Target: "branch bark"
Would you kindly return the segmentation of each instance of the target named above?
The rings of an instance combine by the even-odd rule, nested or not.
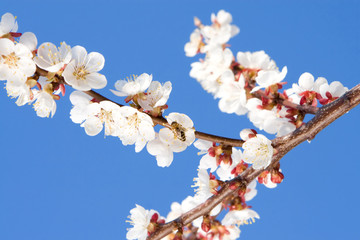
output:
[[[294,132],[282,137],[276,138],[272,141],[272,145],[277,149],[277,154],[273,156],[272,162],[265,170],[271,170],[279,160],[291,150],[301,143],[306,140],[311,140],[322,130],[337,119],[349,111],[360,103],[360,83],[337,100],[324,106],[319,109],[313,119],[306,124],[294,131]],[[230,186],[237,182],[247,185],[261,174],[264,170],[254,170],[253,168],[249,168],[240,176],[231,180],[226,182],[217,195],[213,196],[206,201],[195,208],[185,213],[175,220],[165,224],[157,231],[147,238],[147,240],[156,240],[161,239],[175,230],[180,226],[184,226],[190,223],[199,217],[209,213],[211,210],[229,196],[240,189],[240,186],[236,189],[230,189]]]

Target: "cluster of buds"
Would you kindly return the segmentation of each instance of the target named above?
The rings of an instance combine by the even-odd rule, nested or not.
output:
[[[273,188],[277,186],[277,184],[281,183],[282,182],[284,178],[284,174],[281,171],[280,167],[280,163],[277,163],[271,170],[267,170],[262,172],[258,177],[257,179],[260,184],[264,184],[265,186],[269,188]]]

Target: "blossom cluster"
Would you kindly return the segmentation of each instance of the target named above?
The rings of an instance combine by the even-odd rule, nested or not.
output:
[[[81,126],[89,136],[98,135],[103,129],[106,136],[118,137],[124,145],[135,145],[135,151],[139,152],[146,147],[149,154],[155,156],[159,167],[168,167],[172,163],[175,153],[181,152],[194,143],[202,156],[199,162],[198,175],[194,180],[195,195],[186,197],[181,203],[174,202],[166,219],[154,210],[146,210],[138,204],[131,212],[130,221],[133,226],[127,233],[127,239],[137,239],[144,240],[166,222],[173,220],[217,194],[225,183],[241,175],[250,167],[261,172],[259,176],[246,186],[235,182],[231,187],[238,190],[232,197],[224,200],[208,213],[166,237],[166,239],[237,239],[240,234],[240,225],[251,223],[260,217],[247,203],[257,195],[257,182],[271,189],[283,181],[284,177],[279,164],[271,161],[277,152],[268,138],[252,129],[244,129],[239,134],[242,141],[242,150],[227,144],[196,139],[194,124],[190,117],[184,114],[175,112],[164,115],[172,88],[170,80],[163,84],[154,80],[151,74],[134,75],[123,80],[118,80],[111,91],[114,95],[125,98],[126,106],[111,101],[104,97],[100,97],[91,89],[103,89],[107,84],[107,78],[98,72],[104,68],[105,60],[103,55],[97,52],[89,52],[82,46],[72,47],[63,42],[58,46],[47,41],[38,46],[38,40],[33,32],[19,33],[16,18],[8,12],[2,16],[0,24],[0,80],[6,81],[6,91],[10,97],[15,98],[18,106],[32,103],[38,117],[52,117],[56,111],[56,100],[60,100],[60,94],[65,95],[66,86],[70,86],[76,90],[69,95],[73,107],[70,112],[70,119]],[[264,51],[250,52],[237,52],[236,57],[229,48],[228,41],[240,32],[239,28],[232,24],[232,15],[221,9],[217,14],[211,14],[212,26],[203,25],[199,19],[195,18],[195,28],[184,48],[186,56],[192,57],[198,54],[205,54],[204,58],[191,65],[190,76],[196,79],[205,90],[219,99],[220,111],[242,115],[246,114],[255,127],[278,136],[286,135],[303,125],[306,112],[302,107],[316,107],[320,104],[325,105],[335,100],[349,90],[337,81],[330,83],[323,77],[315,78],[309,73],[303,73],[292,87],[281,92],[287,72],[286,66],[279,70],[275,62]],[[220,222],[217,217],[223,209],[228,211]],[[154,118],[162,128],[155,132]]]
[[[156,156],[159,166],[169,166],[173,159],[173,152],[181,152],[194,142],[195,138],[192,120],[187,115],[176,113],[171,113],[166,117],[168,121],[165,128],[160,129],[159,133],[155,133],[152,117],[161,117],[164,111],[168,107],[166,103],[172,90],[171,82],[161,83],[157,81],[152,81],[152,75],[144,73],[139,76],[134,76],[125,80],[120,80],[115,83],[115,90],[111,91],[118,96],[124,96],[127,103],[131,101],[130,106],[121,106],[109,100],[101,101],[89,95],[90,90],[104,88],[107,84],[107,78],[98,72],[103,69],[105,62],[103,55],[97,52],[88,53],[84,47],[80,46],[71,47],[63,41],[58,48],[54,43],[46,42],[37,47],[38,42],[34,33],[28,32],[22,34],[17,32],[18,26],[16,19],[11,13],[7,13],[2,16],[0,24],[0,80],[5,80],[7,93],[13,98],[17,98],[16,105],[21,106],[32,103],[38,116],[43,117],[53,116],[56,111],[56,100],[60,99],[60,93],[64,96],[66,86],[70,86],[76,90],[70,96],[70,100],[74,107],[70,113],[70,117],[74,123],[80,124],[88,135],[95,136],[105,129],[105,135],[118,137],[124,145],[135,145],[135,151],[139,152],[149,143],[147,148],[150,154]]]
[[[212,26],[203,25],[199,19],[195,19],[196,28],[190,37],[190,41],[186,44],[184,49],[187,56],[192,57],[198,54],[205,54],[204,58],[191,64],[190,76],[196,79],[206,91],[212,94],[216,99],[220,99],[218,105],[222,112],[243,115],[247,114],[250,121],[259,129],[278,136],[282,136],[293,131],[303,123],[303,114],[296,109],[278,103],[286,100],[301,105],[309,105],[316,106],[318,102],[322,104],[326,104],[336,99],[348,90],[338,81],[328,84],[325,78],[320,78],[314,82],[314,77],[309,73],[305,73],[299,77],[299,84],[293,84],[292,88],[280,93],[279,90],[283,88],[285,78],[287,74],[287,66],[283,67],[280,71],[275,62],[264,51],[248,52],[239,52],[235,55],[230,49],[227,42],[240,31],[238,27],[231,25],[232,17],[230,13],[221,10],[216,14],[211,15]]]
[[[22,34],[17,32],[18,26],[14,16],[10,13],[7,13],[2,16],[0,24],[1,28],[0,35],[0,80],[6,80],[6,89],[9,96],[13,98],[17,98],[16,104],[19,106],[34,103],[34,108],[38,116],[43,117],[53,116],[56,111],[56,100],[60,99],[59,93],[65,94],[65,84],[69,85],[76,89],[84,91],[103,88],[107,83],[106,77],[98,73],[104,66],[104,57],[99,53],[93,52],[88,54],[84,47],[78,46],[72,48],[63,41],[58,49],[53,43],[46,42],[42,44],[37,48],[38,41],[34,33],[26,32]],[[37,69],[43,70],[46,74],[41,77]],[[18,41],[16,39],[20,37]]]

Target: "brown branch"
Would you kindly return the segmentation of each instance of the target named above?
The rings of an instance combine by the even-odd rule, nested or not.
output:
[[[237,139],[228,138],[205,133],[203,132],[195,131],[195,137],[199,139],[207,140],[208,141],[236,147],[241,147],[244,142],[243,140]],[[110,101],[116,104],[121,107],[125,105],[123,105],[113,101],[98,93],[92,90],[88,90],[90,91],[82,91],[95,99],[100,102],[103,101]],[[165,118],[161,117],[154,117],[150,115],[149,115],[152,119],[155,124],[155,125],[159,125],[170,128],[170,126]],[[37,66],[36,73],[42,76],[47,76],[48,72],[38,67]],[[57,79],[59,82],[67,85],[62,76],[60,76],[56,75]]]
[[[278,150],[277,154],[273,156],[272,163],[265,169],[270,171],[280,160],[287,153],[302,142],[306,140],[311,140],[322,130],[334,121],[349,111],[360,103],[360,83],[335,101],[320,108],[317,112],[314,118],[304,125],[293,132],[285,136],[277,138],[272,141],[273,146]],[[156,240],[161,239],[172,232],[178,225],[187,225],[197,218],[209,213],[213,208],[235,192],[239,190],[241,186],[236,189],[230,189],[230,186],[237,182],[248,185],[252,181],[258,177],[264,170],[254,170],[253,168],[249,168],[240,176],[232,180],[225,183],[217,195],[213,196],[203,203],[191,210],[185,213],[175,220],[165,224],[157,231],[147,238],[147,240]]]
[[[195,136],[196,138],[205,140],[217,143],[234,146],[235,147],[241,147],[244,141],[242,140],[227,138],[210,134],[205,133],[197,131],[195,131]],[[92,90],[88,91],[83,92],[87,94],[99,101],[109,101],[113,102],[109,99]],[[166,119],[162,117],[155,117],[151,116],[154,123],[165,127],[169,127],[169,125]],[[121,107],[124,105],[114,102],[114,103]]]
[[[296,109],[304,113],[312,114],[316,114],[320,108],[309,105],[300,105],[292,102],[286,99],[279,98],[275,98],[275,101],[280,104],[286,107]],[[251,94],[254,96],[260,99],[263,97],[269,99],[274,99],[274,97],[271,93],[270,96],[265,94],[266,93],[262,90],[259,90]]]

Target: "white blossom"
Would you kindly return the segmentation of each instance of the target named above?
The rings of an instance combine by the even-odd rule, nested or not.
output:
[[[18,98],[15,103],[19,106],[22,106],[26,104],[26,103],[30,103],[35,100],[34,97],[34,93],[33,91],[27,83],[27,82],[21,84],[21,83],[14,82],[8,81],[6,84],[6,86],[7,94],[13,98]],[[32,80],[35,81],[37,80]]]
[[[212,196],[213,195],[212,190],[213,192],[213,187],[211,183],[209,173],[208,175],[207,170],[203,169],[199,169],[198,172],[198,177],[193,179],[195,183],[194,183],[193,187],[197,187],[196,192],[196,197],[200,198],[201,199],[206,199]]]
[[[151,209],[149,212],[149,210],[145,210],[142,206],[136,204],[136,207],[130,210],[130,221],[128,221],[133,227],[129,229],[126,235],[126,238],[130,240],[146,240],[146,239],[148,235],[148,227],[152,218],[154,214],[158,215],[160,219],[163,219],[159,214],[157,211]]]
[[[214,172],[218,167],[216,161],[216,157],[214,156],[210,156],[209,152],[208,154],[209,147],[210,149],[213,145],[212,142],[206,141],[207,140],[198,139],[193,145],[201,151],[197,154],[199,155],[204,154],[204,155],[201,159],[199,165],[199,169],[210,169],[210,172]]]
[[[142,150],[145,146],[147,142],[153,140],[155,137],[155,132],[153,126],[154,125],[151,117],[144,113],[140,112],[134,108],[126,106],[119,108],[121,109],[115,113],[114,118],[119,120],[119,137],[124,145],[130,145],[135,144],[135,151],[138,152]]]
[[[261,100],[256,98],[252,98],[247,101],[246,107],[249,110],[248,115],[249,120],[253,123],[254,126],[271,134],[277,134],[277,136],[282,136],[287,134],[295,130],[295,125],[293,124],[285,117],[287,113],[287,107],[282,107],[280,111],[275,106],[272,110],[260,109],[256,106],[262,105]]]
[[[147,150],[151,155],[156,156],[157,164],[158,166],[162,167],[166,167],[170,166],[173,160],[173,150],[172,150],[170,145],[166,143],[161,141],[161,140],[158,136],[158,134],[156,134],[156,138],[155,139],[148,142],[147,146]]]
[[[63,73],[64,78],[67,83],[77,90],[86,91],[93,89],[100,89],[105,87],[107,83],[106,77],[103,75],[98,73],[104,66],[105,59],[100,53],[94,52],[87,54],[86,49],[81,46],[76,46],[71,49],[72,59],[66,67]]]
[[[240,225],[247,224],[255,222],[255,218],[260,219],[259,215],[253,210],[246,208],[247,209],[240,210],[236,210],[230,211],[226,214],[221,222],[224,225]]]
[[[291,89],[286,90],[286,92],[288,95],[297,94],[297,95],[303,92],[308,91],[312,91],[319,92],[320,86],[324,84],[327,84],[327,80],[325,78],[321,77],[317,78],[317,79],[315,82],[313,75],[307,72],[305,72],[299,77],[298,84],[295,83],[293,84]]]
[[[326,83],[322,84],[319,88],[319,92],[323,98],[328,98],[327,93],[330,93],[333,98],[337,98],[341,96],[346,92],[348,91],[348,88],[344,87],[341,82],[337,81],[335,81],[330,84],[330,85]]]
[[[139,98],[138,101],[139,105],[146,111],[151,111],[155,109],[153,108],[164,106],[166,103],[168,99],[172,89],[172,85],[169,81],[162,85],[157,81],[153,81],[150,85],[145,96],[143,98]]]
[[[277,70],[276,63],[272,60],[270,60],[270,57],[263,51],[259,51],[255,52],[238,52],[237,55],[237,60],[239,64],[243,67],[248,69],[263,70]]]
[[[195,29],[191,35],[190,36],[190,42],[189,42],[185,44],[184,49],[186,56],[191,57],[195,56],[198,52],[203,52],[204,50],[203,45],[204,47],[203,41],[202,43],[203,38],[201,34],[199,29]]]
[[[115,83],[115,87],[117,91],[113,90],[111,90],[115,95],[120,96],[133,96],[137,94],[142,93],[149,87],[152,80],[152,75],[146,74],[148,73],[144,73],[139,76],[134,75],[133,78],[129,78],[126,80],[119,80]]]
[[[233,36],[237,35],[240,31],[240,30],[237,26],[233,25],[231,25],[232,19],[232,18],[231,14],[223,10],[220,10],[215,16],[214,12],[211,16],[211,19],[214,24],[211,26],[204,26],[201,30],[202,35],[205,37],[205,41],[208,45],[207,44],[206,48],[210,49],[215,45],[220,45],[224,44],[230,40]]]
[[[241,75],[238,81],[228,81],[224,84],[221,85],[220,88],[218,96],[221,98],[218,104],[219,109],[223,112],[231,114],[231,113],[235,113],[238,115],[243,115],[245,114],[249,111],[246,107],[247,99],[246,92],[244,87],[245,85],[245,80],[243,76],[244,75]]]
[[[257,86],[254,88],[253,88],[251,92],[254,92],[262,88],[266,88],[270,86],[281,82],[285,77],[287,73],[287,66],[283,67],[282,71],[280,73],[278,70],[264,71],[263,70],[259,72],[257,78],[256,76],[256,81],[259,86]]]
[[[0,38],[0,80],[7,80],[13,82],[17,84],[24,84],[28,76],[32,76],[35,72],[36,68],[35,64],[32,59],[33,56],[30,50],[24,45],[20,43],[14,44],[10,39]]]
[[[70,61],[72,57],[71,51],[71,47],[64,42],[60,43],[60,47],[58,49],[53,43],[47,42],[45,42],[39,46],[37,53],[37,55],[34,59],[34,60],[39,67],[49,72],[57,72],[61,69],[67,64],[69,64]]]
[[[253,168],[255,169],[259,169],[266,168],[271,162],[271,161],[273,154],[273,148],[271,144],[271,141],[264,136],[265,135],[257,134],[256,137],[251,138],[244,142],[243,146],[242,146],[244,150],[243,155],[243,159],[246,163],[253,164]]]
[[[56,103],[54,99],[53,98],[52,94],[51,94],[46,91],[41,91],[43,90],[39,91],[35,94],[35,101],[34,105],[33,105],[38,117],[48,117],[51,115],[52,118],[56,111]]]
[[[234,77],[230,67],[233,60],[233,55],[230,49],[227,48],[223,50],[220,46],[208,52],[203,62],[192,63],[192,68],[190,72],[190,76],[196,79],[202,86],[206,91],[213,94],[217,99],[220,86],[226,82],[230,82],[234,80]]]
[[[94,136],[100,133],[105,125],[105,135],[118,136],[118,122],[121,120],[119,116],[114,117],[114,113],[118,112],[121,108],[116,104],[109,101],[93,102],[91,97],[84,93],[79,91],[74,91],[70,96],[70,100],[74,106],[70,113],[71,114],[70,118],[71,118],[73,122],[81,124],[80,126],[84,128],[86,133],[90,136]]]

